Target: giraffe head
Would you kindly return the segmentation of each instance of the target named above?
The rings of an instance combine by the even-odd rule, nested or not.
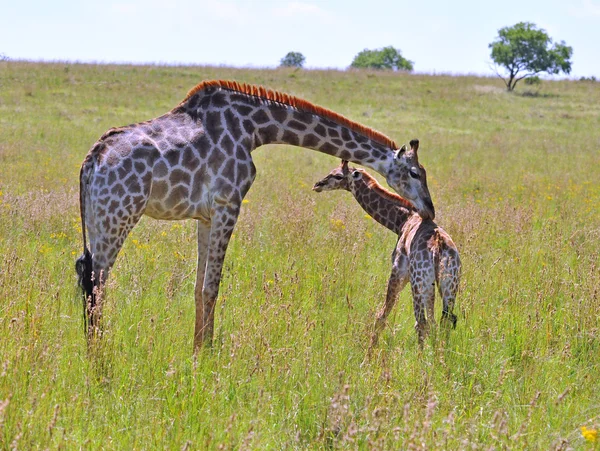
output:
[[[435,215],[435,211],[427,185],[426,176],[426,172],[423,166],[419,164],[417,151],[419,146],[419,142],[416,138],[410,141],[410,150],[404,145],[395,153],[390,167],[387,172],[386,181],[396,192],[413,204],[418,214],[425,219],[434,219]]]
[[[355,168],[348,168],[348,161],[343,160],[340,166],[332,170],[327,176],[315,183],[312,189],[317,192],[336,190],[341,189],[350,191],[350,185],[352,182],[352,174],[355,170]]]

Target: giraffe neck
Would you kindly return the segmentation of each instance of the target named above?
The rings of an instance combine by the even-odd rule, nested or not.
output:
[[[265,144],[289,144],[315,150],[368,167],[386,176],[394,155],[393,151],[396,146],[390,139],[379,133],[351,121],[337,114],[303,100],[272,91],[244,92],[233,88],[248,88],[242,85],[237,86],[208,86],[192,94],[180,105],[204,122],[209,133],[212,124],[220,121],[228,131],[238,129],[244,135],[250,151]]]
[[[383,188],[372,176],[362,170],[362,179],[352,181],[349,191],[351,192],[359,204],[372,218],[385,227],[400,235],[403,228],[407,221],[413,214],[412,205],[405,199]]]

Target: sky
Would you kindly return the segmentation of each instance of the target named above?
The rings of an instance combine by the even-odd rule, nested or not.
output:
[[[2,25],[0,29],[0,54],[13,60],[204,65],[261,68],[278,67],[281,58],[291,51],[301,52],[306,58],[305,67],[311,69],[346,69],[359,51],[392,46],[400,50],[404,57],[414,62],[415,72],[426,73],[494,75],[488,44],[494,40],[499,29],[523,21],[532,22],[547,31],[554,41],[564,41],[573,48],[571,78],[590,77],[600,78],[600,0],[409,0],[293,0],[102,0],[2,0]]]

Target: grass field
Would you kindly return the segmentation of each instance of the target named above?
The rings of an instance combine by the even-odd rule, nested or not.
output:
[[[113,66],[0,62],[0,449],[600,449],[590,430],[600,430],[600,87],[596,82],[544,81],[538,92],[505,93],[500,79],[363,72],[259,70],[199,67]],[[309,150],[283,146],[262,147],[253,154],[259,174],[247,198],[227,255],[216,318],[214,348],[192,359],[193,297],[196,246],[194,222],[161,222],[146,218],[134,229],[116,263],[107,291],[104,340],[90,353],[84,339],[81,306],[73,264],[82,249],[78,205],[78,168],[91,144],[110,127],[149,119],[172,109],[201,79],[224,78],[265,85],[300,96],[382,131],[401,143],[417,136],[439,224],[450,233],[462,253],[463,277],[457,304],[458,325],[447,340],[440,336],[428,340],[422,353],[418,350],[409,288],[403,291],[373,358],[365,361],[371,325],[384,296],[396,236],[366,217],[349,193],[313,193],[312,184],[339,163],[332,158]]]

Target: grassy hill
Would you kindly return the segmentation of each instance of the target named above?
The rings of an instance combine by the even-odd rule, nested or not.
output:
[[[583,438],[580,428],[600,428],[600,208],[600,89],[595,82],[544,81],[538,92],[527,92],[526,85],[509,95],[499,79],[364,72],[257,70],[203,67],[115,66],[0,62],[0,449],[306,449],[339,448],[380,449],[566,449],[593,449],[595,444]],[[262,85],[300,96],[384,132],[401,144],[417,136],[439,222],[457,242],[463,262],[463,278],[457,304],[458,326],[448,337],[431,337],[422,353],[418,352],[409,288],[404,290],[372,360],[364,360],[373,319],[384,298],[396,236],[368,218],[348,193],[313,193],[312,184],[339,163],[331,157],[309,150],[284,146],[264,147],[253,153],[259,175],[249,193],[227,255],[216,318],[214,348],[192,359],[196,241],[194,222],[163,222],[144,217],[127,241],[109,281],[105,312],[106,334],[98,348],[89,351],[84,339],[80,299],[75,288],[74,260],[82,251],[77,192],[79,166],[91,144],[108,128],[149,119],[172,109],[201,79],[227,78]]]

